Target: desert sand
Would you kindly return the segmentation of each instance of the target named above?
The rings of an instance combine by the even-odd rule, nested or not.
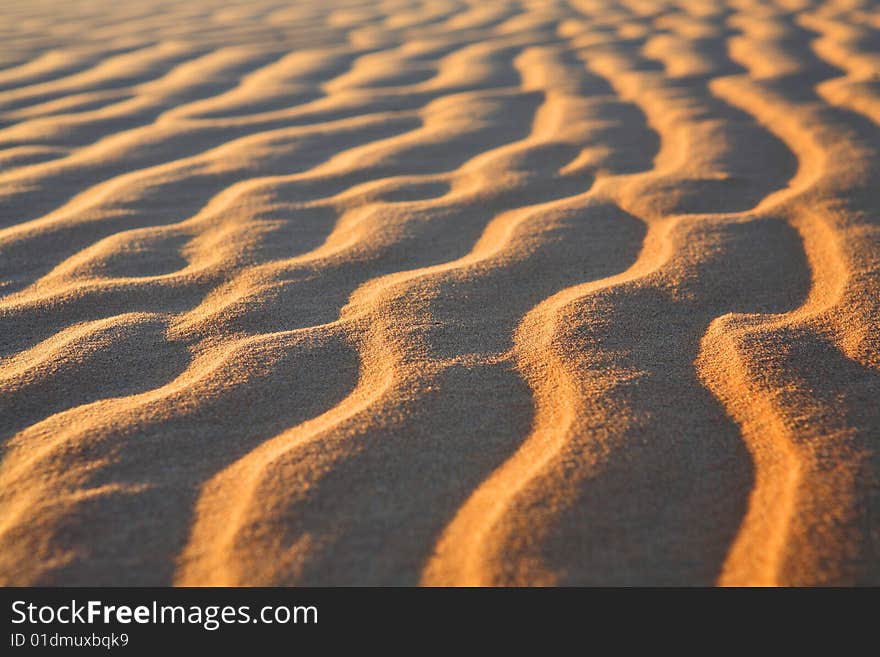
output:
[[[0,18],[0,584],[15,585],[880,585],[880,6],[869,0],[244,0],[228,1],[2,0]]]

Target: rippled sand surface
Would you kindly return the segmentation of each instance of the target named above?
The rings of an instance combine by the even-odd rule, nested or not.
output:
[[[0,582],[5,584],[522,585],[551,584],[880,584],[880,6],[869,0],[369,0],[229,1],[3,0],[0,14]]]

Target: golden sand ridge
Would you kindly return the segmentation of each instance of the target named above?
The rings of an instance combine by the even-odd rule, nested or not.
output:
[[[0,583],[7,585],[769,585],[880,584],[880,5],[870,0],[216,0],[143,2],[34,0],[2,3],[0,31]]]

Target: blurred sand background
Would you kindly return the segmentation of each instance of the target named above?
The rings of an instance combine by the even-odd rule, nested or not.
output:
[[[172,584],[205,585],[880,584],[880,5],[868,0],[245,0],[231,1],[0,0],[0,583],[21,585]]]

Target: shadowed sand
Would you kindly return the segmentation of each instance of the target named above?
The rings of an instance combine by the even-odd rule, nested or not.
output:
[[[133,2],[36,0],[3,6],[0,28],[0,584],[203,585],[880,584],[880,10],[871,0],[496,0],[393,0]]]

